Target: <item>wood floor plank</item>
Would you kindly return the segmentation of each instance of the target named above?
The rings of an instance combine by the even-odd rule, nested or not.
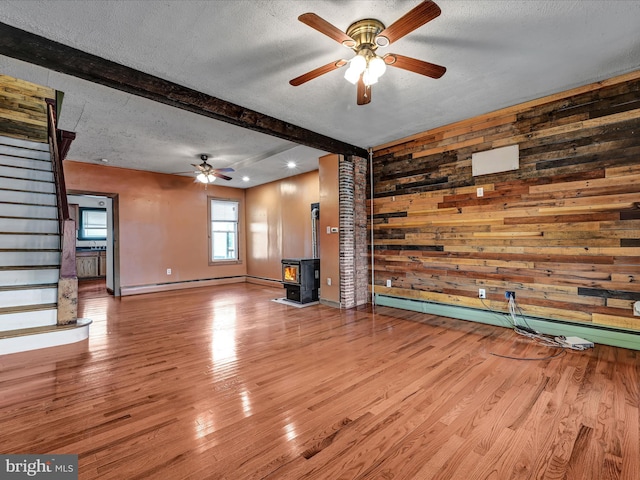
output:
[[[270,301],[282,295],[281,290],[247,283],[118,298],[107,296],[100,282],[80,282],[79,316],[93,319],[89,341],[35,352],[0,356],[0,451],[4,453],[78,453],[80,479],[193,479],[246,480],[250,479],[365,480],[381,478],[408,479],[566,479],[635,480],[640,477],[640,353],[601,345],[584,352],[569,351],[553,359],[522,361],[497,356],[544,358],[556,352],[499,327],[383,307],[340,310],[321,305],[297,309]]]

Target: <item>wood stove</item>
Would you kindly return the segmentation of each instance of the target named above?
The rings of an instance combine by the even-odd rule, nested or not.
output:
[[[319,288],[320,284],[319,265],[319,259],[314,258],[310,259],[282,259],[282,277],[284,286],[286,290],[286,299],[292,301],[299,303],[305,303],[314,302],[319,300]]]

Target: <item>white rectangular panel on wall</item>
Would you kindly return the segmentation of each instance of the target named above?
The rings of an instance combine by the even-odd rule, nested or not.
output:
[[[489,174],[519,169],[519,148],[517,144],[472,154],[472,175],[476,176]]]

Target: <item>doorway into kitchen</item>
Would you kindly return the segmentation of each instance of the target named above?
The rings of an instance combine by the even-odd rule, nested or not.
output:
[[[98,296],[105,294],[120,296],[118,236],[118,207],[117,194],[111,194],[73,191],[68,194],[68,199],[71,215],[76,220],[76,268],[80,290],[93,296]]]

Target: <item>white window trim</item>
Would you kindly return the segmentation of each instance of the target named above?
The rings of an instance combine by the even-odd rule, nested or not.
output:
[[[208,196],[208,223],[207,227],[208,233],[208,261],[209,265],[228,264],[238,264],[242,263],[240,252],[241,236],[241,219],[242,203],[240,199],[234,198],[225,198]],[[212,201],[227,202],[234,202],[237,206],[236,237],[236,259],[213,259],[212,230],[212,225],[213,221],[212,214]]]

